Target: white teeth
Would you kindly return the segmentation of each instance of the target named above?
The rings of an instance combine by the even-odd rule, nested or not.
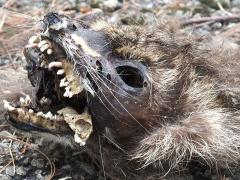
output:
[[[30,44],[32,44],[37,42],[41,39],[38,38],[40,37],[36,35],[32,36],[31,36],[28,42]]]
[[[51,119],[53,116],[51,112],[50,111],[44,116],[47,118]]]
[[[26,48],[31,48],[39,46],[35,43],[30,44],[26,45]]]
[[[20,96],[20,100],[21,106],[27,106],[31,103],[31,99],[29,95],[28,94],[25,98],[21,97]]]
[[[66,97],[67,97],[71,98],[73,95],[73,91],[72,93],[69,86],[68,85],[65,89],[65,92],[63,96]]]
[[[31,109],[28,110],[30,114],[33,114],[35,112]]]
[[[20,97],[20,101],[21,105],[25,104],[25,99],[22,97]]]
[[[12,107],[9,102],[5,100],[3,100],[4,106],[5,109],[9,111],[12,111],[16,109],[15,107],[14,109],[13,105]]]
[[[52,54],[53,50],[52,52],[52,49],[48,49],[47,52],[47,54],[50,54],[48,55]]]
[[[47,41],[46,40],[42,40],[44,41],[40,41],[38,44],[39,49],[40,48],[45,44],[47,44]]]
[[[57,75],[61,75],[64,74],[65,70],[64,72],[64,69],[61,69],[57,71]]]
[[[49,46],[48,44],[43,44],[45,45],[41,46],[40,51],[43,52],[50,47]]]
[[[37,116],[44,117],[45,119],[45,116],[43,112],[39,112],[38,111]]]
[[[48,66],[49,69],[52,69],[54,67],[58,67],[59,68],[63,66],[63,63],[61,62],[53,61],[55,62],[51,62]]]
[[[62,78],[64,79],[61,79],[59,87],[60,86],[61,87],[65,87],[69,85],[69,82],[65,79],[67,78]]]

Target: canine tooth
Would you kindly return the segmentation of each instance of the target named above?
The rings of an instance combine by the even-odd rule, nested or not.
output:
[[[62,67],[63,66],[62,62],[61,62],[53,61],[55,62],[51,62],[48,67],[50,69],[52,69],[54,67]]]
[[[45,44],[47,44],[47,41],[46,40],[42,40],[44,41],[40,41],[38,44],[39,49],[40,48]]]
[[[48,44],[43,44],[45,45],[41,46],[40,51],[43,52],[50,47],[49,46]]]
[[[33,114],[35,112],[31,109],[27,110],[29,111],[29,113]]]
[[[48,49],[47,52],[47,54],[50,54],[48,55],[52,54],[53,50],[52,52],[52,49]]]
[[[57,75],[61,75],[64,74],[65,70],[64,72],[64,69],[61,69],[57,71]]]
[[[5,100],[3,100],[4,106],[6,110],[11,111],[15,110],[17,108],[15,108],[9,104],[9,102]]]
[[[35,43],[40,40],[39,37],[40,36],[34,35],[30,37],[28,43],[31,44]]]

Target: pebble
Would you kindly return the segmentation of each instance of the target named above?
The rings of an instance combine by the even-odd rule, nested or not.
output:
[[[15,175],[14,168],[13,166],[9,166],[5,169],[5,173],[10,176],[14,176]]]
[[[31,165],[38,168],[43,168],[44,167],[44,163],[43,159],[34,159],[31,161]]]
[[[20,167],[16,167],[16,174],[23,176],[27,174],[26,168],[25,168],[21,166]]]

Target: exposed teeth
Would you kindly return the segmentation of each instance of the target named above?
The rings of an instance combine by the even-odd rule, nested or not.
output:
[[[65,92],[63,96],[66,97],[67,97],[71,98],[73,95],[73,91],[72,93],[69,86],[65,88]]]
[[[40,41],[40,40],[39,36],[35,35],[33,36],[31,36],[28,42],[30,44],[32,44]]]
[[[27,95],[25,98],[21,97],[20,98],[20,102],[21,106],[29,106],[31,102],[31,100],[30,96]]]
[[[43,52],[50,47],[49,46],[48,44],[43,44],[45,45],[41,46],[40,51]]]
[[[48,49],[47,52],[47,54],[50,54],[48,55],[52,54],[53,50],[52,52],[52,49]]]
[[[30,114],[33,114],[35,112],[31,109],[28,110]]]
[[[49,111],[45,116],[47,118],[52,119],[53,118],[53,114]]]
[[[35,43],[30,44],[26,45],[26,48],[31,48],[39,46]]]
[[[63,66],[63,63],[61,62],[53,61],[55,62],[51,62],[48,66],[49,69],[52,69],[54,67],[58,67],[59,68]]]
[[[43,112],[39,112],[38,111],[37,116],[44,117],[45,119],[45,114]]]
[[[38,44],[39,49],[40,48],[45,44],[47,44],[47,41],[46,40],[42,40],[44,41],[40,41]]]
[[[64,72],[64,69],[61,69],[57,71],[57,75],[61,75],[64,74],[65,70]]]
[[[12,111],[16,109],[15,107],[14,109],[13,105],[12,107],[9,102],[5,100],[3,100],[4,106],[5,109],[9,111]]]
[[[61,79],[59,87],[60,86],[61,87],[65,87],[69,85],[69,82],[65,79],[67,78],[62,78],[64,79]]]

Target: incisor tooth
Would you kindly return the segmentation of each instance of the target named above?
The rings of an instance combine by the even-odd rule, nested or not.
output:
[[[35,112],[31,109],[28,110],[30,114],[33,114]]]
[[[62,62],[61,62],[53,61],[55,62],[51,62],[48,66],[49,69],[52,69],[54,67],[62,67],[63,66]]]
[[[61,69],[57,71],[57,75],[61,75],[64,74],[65,70],[64,72],[64,69]]]
[[[40,41],[38,44],[39,49],[40,48],[45,44],[47,44],[47,41],[46,40],[42,40],[44,41]]]
[[[40,51],[43,52],[50,47],[49,46],[48,44],[43,44],[45,45],[41,46]]]
[[[48,55],[52,54],[53,50],[52,52],[52,49],[48,49],[47,52],[47,54],[50,54]]]
[[[31,36],[28,42],[30,44],[32,44],[38,42],[40,40],[39,37],[40,36],[34,35],[32,36]]]

